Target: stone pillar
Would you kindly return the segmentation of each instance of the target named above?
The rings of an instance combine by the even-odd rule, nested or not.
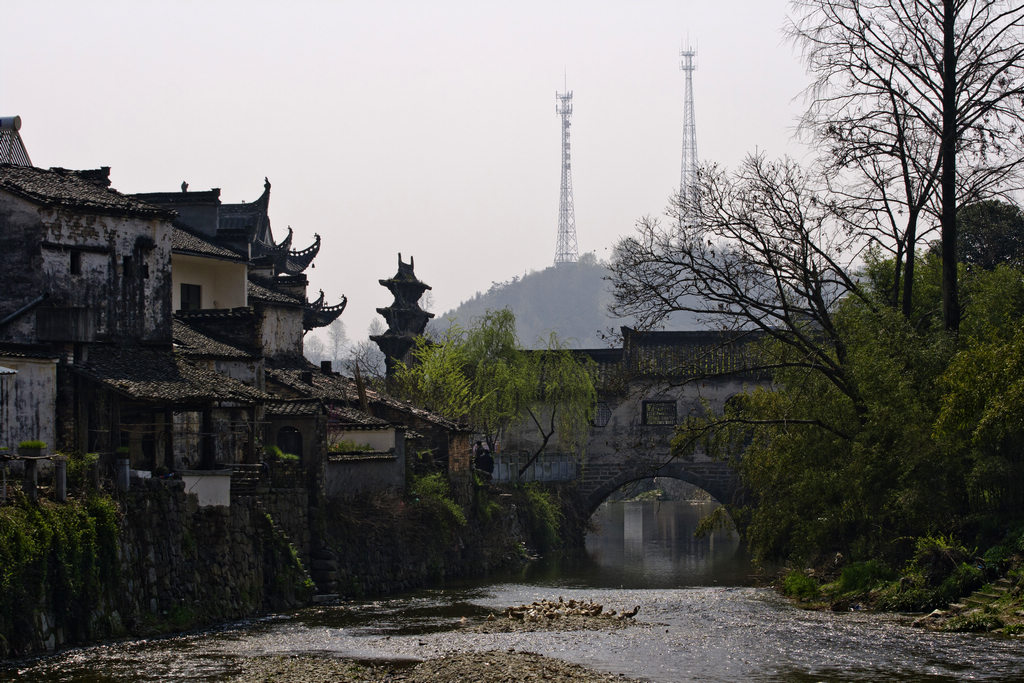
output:
[[[37,467],[37,459],[31,458],[24,461],[25,466],[24,473],[23,490],[30,501],[35,502],[38,498],[38,491],[37,486],[38,482]]]
[[[200,440],[200,469],[214,469],[216,465],[216,441],[213,432],[213,428],[212,409],[208,406],[203,408],[201,415]]]
[[[163,427],[164,431],[163,440],[164,449],[163,460],[163,465],[169,471],[174,471],[175,467],[174,458],[174,431],[173,410],[170,408],[165,408],[163,418]]]
[[[54,476],[56,495],[56,499],[60,502],[65,502],[67,499],[67,459],[64,457],[58,457],[54,459]]]
[[[118,490],[125,491],[129,490],[130,486],[130,459],[126,457],[118,458],[116,462],[116,481]]]

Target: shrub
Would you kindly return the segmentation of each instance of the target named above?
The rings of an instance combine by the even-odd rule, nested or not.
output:
[[[422,505],[441,513],[442,522],[453,522],[459,526],[465,526],[467,522],[464,511],[450,496],[450,487],[443,473],[437,472],[431,474],[413,478],[409,488],[409,493]]]
[[[43,441],[39,440],[27,440],[19,443],[19,448],[33,449],[34,448],[42,449],[46,447],[47,444]]]
[[[837,585],[838,591],[842,593],[865,592],[873,589],[880,583],[889,580],[893,577],[893,572],[888,566],[876,560],[871,560],[864,562],[857,562],[844,567]]]
[[[539,551],[546,552],[557,548],[560,542],[561,511],[557,501],[551,493],[543,489],[535,483],[527,483],[518,488],[520,504],[526,513],[528,530]]]
[[[917,539],[914,556],[912,562],[914,567],[920,570],[926,586],[931,587],[938,586],[962,563],[969,559],[971,555],[965,547],[954,540],[952,536],[928,536]]]
[[[72,453],[67,456],[67,475],[69,488],[75,490],[80,490],[88,486],[87,477],[91,469],[99,461],[99,455],[95,453],[89,453],[83,454],[77,453]]]
[[[783,581],[783,590],[786,595],[804,600],[810,600],[819,597],[820,591],[819,587],[816,581],[802,572],[795,570],[788,572]]]
[[[964,615],[958,615],[951,618],[945,623],[942,629],[946,631],[961,632],[986,632],[993,631],[1003,626],[1002,621],[994,615],[988,614],[981,612],[971,612]]]

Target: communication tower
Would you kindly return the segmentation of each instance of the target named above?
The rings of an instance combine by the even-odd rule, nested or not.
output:
[[[578,259],[578,248],[575,225],[571,171],[570,148],[570,120],[572,112],[572,90],[562,93],[556,92],[556,114],[561,116],[562,126],[562,158],[558,230],[555,260],[555,266],[564,263],[575,263]]]
[[[681,60],[681,69],[685,74],[685,88],[683,118],[683,131],[680,197],[684,213],[680,220],[693,223],[692,212],[686,210],[696,190],[697,170],[697,150],[695,126],[693,87],[693,73],[696,68],[695,60],[696,50],[687,47],[680,52]]]

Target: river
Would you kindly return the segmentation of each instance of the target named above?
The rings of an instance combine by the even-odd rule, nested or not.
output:
[[[734,534],[721,530],[704,539],[693,539],[694,524],[708,508],[675,503],[608,503],[598,512],[599,531],[587,537],[588,561],[565,565],[541,565],[508,580],[430,590],[387,599],[311,608],[201,633],[147,641],[134,641],[84,648],[0,671],[0,681],[19,680],[106,683],[125,681],[229,681],[242,658],[271,654],[318,654],[362,659],[417,660],[463,650],[526,650],[650,681],[954,681],[965,680],[1018,681],[1024,679],[1024,641],[990,636],[932,633],[910,627],[906,617],[862,612],[833,613],[801,611],[770,590],[748,586],[750,571]],[[619,631],[474,634],[462,627],[512,605],[557,597],[593,599],[618,610],[640,606],[636,625]]]

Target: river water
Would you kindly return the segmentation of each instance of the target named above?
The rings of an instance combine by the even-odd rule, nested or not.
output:
[[[721,530],[704,539],[693,538],[694,525],[708,507],[669,503],[606,503],[595,518],[601,529],[587,537],[588,561],[567,565],[541,565],[509,580],[431,590],[393,598],[306,609],[203,633],[146,641],[135,641],[85,648],[0,671],[0,681],[19,680],[106,683],[125,681],[226,681],[239,670],[238,662],[247,657],[272,654],[317,654],[364,659],[418,660],[464,650],[526,650],[652,681],[893,681],[1024,680],[1024,641],[990,636],[932,633],[910,627],[906,616],[859,613],[808,612],[796,608],[770,590],[749,586],[750,571],[734,534]],[[512,605],[558,597],[597,600],[610,609],[641,607],[634,627],[612,631],[483,634],[469,632],[462,627]]]

